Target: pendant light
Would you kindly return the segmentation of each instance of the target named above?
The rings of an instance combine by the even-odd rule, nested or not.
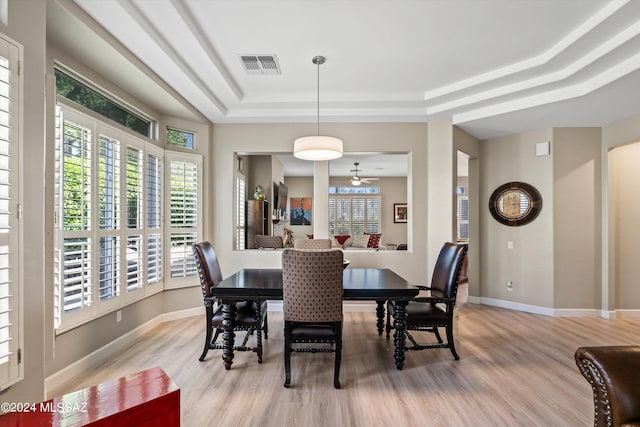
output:
[[[312,61],[317,67],[317,135],[298,138],[294,141],[294,156],[299,159],[315,161],[323,161],[337,159],[343,155],[343,141],[337,138],[326,136],[321,136],[319,130],[319,88],[320,84],[319,80],[319,66],[325,62],[325,57],[321,56],[313,56]]]

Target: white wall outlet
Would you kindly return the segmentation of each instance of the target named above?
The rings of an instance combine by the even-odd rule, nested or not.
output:
[[[509,240],[508,242],[507,240],[507,249],[513,249],[514,247],[514,242]]]
[[[513,291],[513,282],[510,280],[508,280],[507,283],[507,290],[509,291]]]
[[[116,321],[117,323],[121,321],[122,319],[122,314],[121,310],[117,310],[119,311],[116,311]]]

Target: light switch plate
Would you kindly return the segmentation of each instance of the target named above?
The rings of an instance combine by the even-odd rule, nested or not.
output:
[[[550,154],[550,143],[551,142],[547,141],[545,142],[537,143],[535,148],[536,152],[536,156],[545,156]]]

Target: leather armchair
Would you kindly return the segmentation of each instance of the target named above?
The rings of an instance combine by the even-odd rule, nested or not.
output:
[[[577,349],[574,355],[576,363],[582,374],[592,387],[595,407],[594,422],[594,427],[614,426],[640,426],[640,346],[602,346],[600,347],[582,347]]]

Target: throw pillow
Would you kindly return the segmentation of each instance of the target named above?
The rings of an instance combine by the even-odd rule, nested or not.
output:
[[[341,245],[343,245],[346,240],[351,236],[349,235],[337,235],[333,237],[338,241],[338,243]]]
[[[364,235],[357,235],[353,237],[353,242],[352,246],[354,247],[361,248],[367,248],[370,236],[366,235],[362,234]]]
[[[338,248],[342,249],[342,245],[338,242],[336,238],[332,238],[334,239],[331,239],[331,245],[332,249],[334,248]]]
[[[368,244],[369,249],[370,248],[378,248],[381,237],[381,233],[369,233],[365,232],[364,234],[366,234],[370,236]]]
[[[313,239],[313,234],[308,234],[306,235],[308,239]]]

